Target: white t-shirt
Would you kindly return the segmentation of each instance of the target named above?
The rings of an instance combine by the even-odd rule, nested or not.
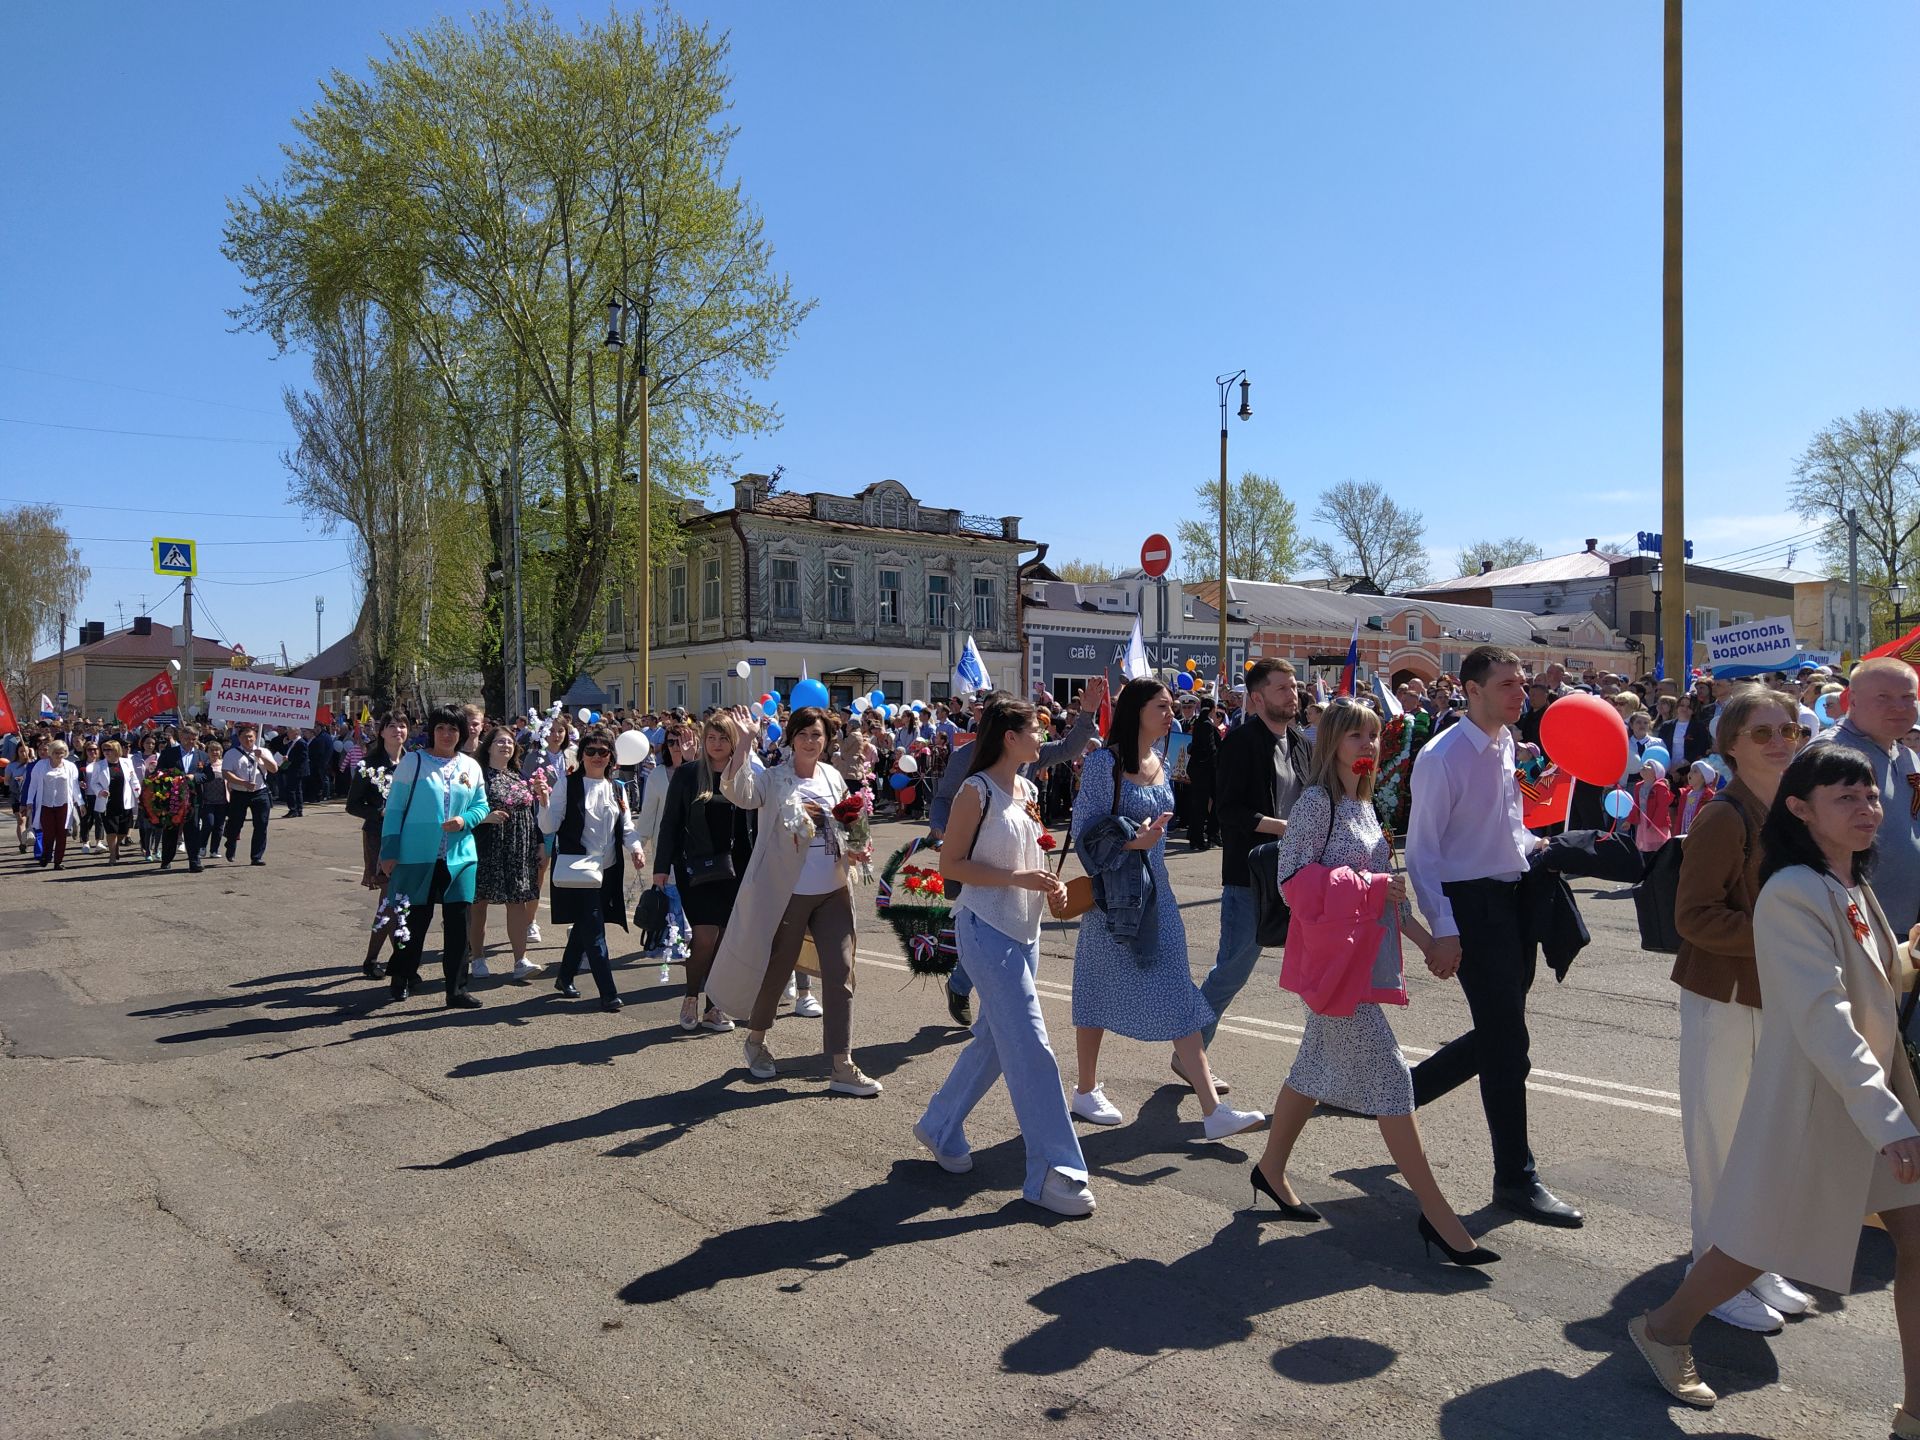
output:
[[[797,895],[829,894],[844,887],[845,881],[837,862],[828,852],[824,823],[817,826],[794,890]],[[797,792],[802,802],[815,804],[824,814],[829,814],[835,803],[834,793],[822,769],[817,769],[812,777],[799,783]]]

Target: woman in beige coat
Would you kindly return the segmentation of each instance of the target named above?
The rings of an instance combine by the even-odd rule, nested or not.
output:
[[[725,712],[735,745],[721,782],[721,792],[736,808],[761,811],[757,839],[705,988],[710,1001],[732,1016],[748,1016],[742,1052],[753,1077],[771,1079],[777,1072],[766,1038],[805,938],[811,934],[819,960],[824,1003],[823,1048],[833,1064],[829,1090],[857,1096],[876,1096],[883,1087],[858,1069],[850,1054],[855,929],[849,875],[852,866],[870,859],[870,849],[857,853],[831,810],[849,793],[846,781],[826,759],[829,725],[824,710],[804,707],[791,715],[783,740],[791,752],[787,761],[768,769],[757,756],[760,724],[743,708]]]
[[[1864,759],[1841,746],[1815,745],[1802,752],[1785,771],[1761,834],[1764,858],[1753,926],[1764,1010],[1750,1082],[1705,1233],[1710,1244],[1669,1302],[1629,1323],[1630,1335],[1670,1394],[1690,1405],[1711,1408],[1717,1397],[1695,1370],[1688,1340],[1701,1318],[1771,1270],[1840,1292],[1849,1289],[1861,1222],[1878,1212],[1897,1249],[1893,1297],[1902,1340],[1905,1395],[1892,1423],[1896,1436],[1920,1437],[1920,1155],[1920,1096],[1899,1039],[1898,997],[1914,982],[1912,966],[1865,881],[1882,812],[1880,791]]]

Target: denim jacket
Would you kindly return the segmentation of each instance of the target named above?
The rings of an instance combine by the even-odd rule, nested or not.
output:
[[[1117,811],[1111,791],[1103,813],[1074,838],[1084,867],[1091,879],[1096,904],[1114,938],[1129,948],[1140,965],[1150,965],[1156,956],[1158,892],[1147,851],[1126,849],[1142,827]],[[1082,771],[1082,797],[1097,802],[1101,780],[1112,786],[1121,782],[1109,750],[1090,757]],[[1109,757],[1104,766],[1098,757],[1103,754]]]

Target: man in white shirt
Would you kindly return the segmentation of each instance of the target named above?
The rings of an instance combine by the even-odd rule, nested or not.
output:
[[[278,762],[269,750],[260,744],[257,726],[243,722],[235,730],[233,743],[224,754],[223,767],[229,798],[225,837],[225,855],[229,864],[234,861],[241,829],[251,814],[250,864],[264,867],[268,825],[271,811],[271,798],[267,781],[278,770]]]
[[[1459,671],[1466,696],[1465,718],[1428,743],[1416,757],[1411,779],[1411,807],[1405,851],[1412,886],[1435,940],[1427,964],[1439,979],[1458,977],[1474,1027],[1413,1068],[1416,1105],[1429,1103],[1477,1075],[1494,1153],[1494,1200],[1500,1207],[1539,1223],[1575,1228],[1583,1224],[1582,1212],[1555,1197],[1538,1179],[1527,1136],[1526,1083],[1531,1064],[1524,1003],[1535,974],[1535,949],[1523,911],[1522,886],[1533,851],[1544,843],[1525,830],[1515,773],[1516,753],[1510,727],[1526,707],[1524,677],[1516,654],[1486,645],[1468,654]]]

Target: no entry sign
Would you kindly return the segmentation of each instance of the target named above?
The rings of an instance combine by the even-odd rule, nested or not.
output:
[[[1156,533],[1149,536],[1143,545],[1141,553],[1141,564],[1144,572],[1148,577],[1157,579],[1165,575],[1170,566],[1172,555],[1171,542],[1164,535]]]

